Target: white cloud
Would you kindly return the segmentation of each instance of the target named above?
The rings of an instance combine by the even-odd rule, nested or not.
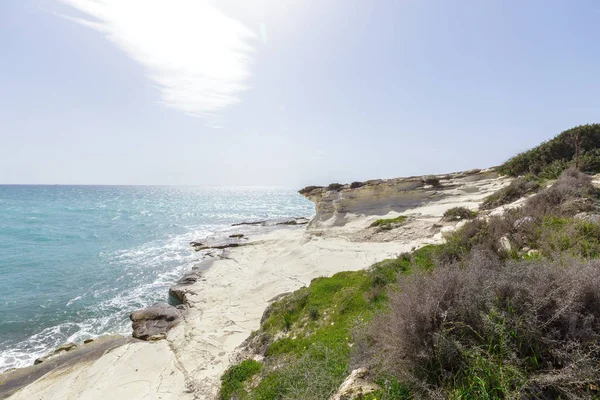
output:
[[[212,116],[218,111],[240,101],[240,93],[247,88],[246,83],[250,75],[251,56],[254,50],[250,42],[258,37],[239,22],[227,16],[204,0],[57,0],[75,8],[92,19],[68,18],[103,33],[108,39],[145,67],[148,77],[157,85],[161,92],[162,104],[196,116]]]

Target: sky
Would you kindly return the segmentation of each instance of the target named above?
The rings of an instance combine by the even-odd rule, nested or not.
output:
[[[573,126],[600,121],[600,1],[511,0],[373,0],[1,0],[0,5],[0,184],[153,184],[223,186],[282,186],[298,188],[308,185],[440,173],[493,166]]]

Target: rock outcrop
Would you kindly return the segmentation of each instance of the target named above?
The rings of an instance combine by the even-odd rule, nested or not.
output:
[[[130,316],[132,323],[133,333],[133,337],[144,340],[151,341],[158,340],[166,338],[166,333],[183,320],[183,315],[181,310],[166,303],[157,303],[144,309],[133,312]]]
[[[302,189],[299,193],[314,202],[316,207],[316,214],[308,227],[329,226],[341,226],[346,224],[346,214],[365,215],[385,215],[391,212],[401,213],[407,210],[429,202],[440,201],[446,197],[455,196],[461,193],[475,193],[479,191],[477,183],[481,181],[488,181],[498,178],[498,174],[494,169],[476,170],[434,176],[399,178],[361,182],[334,188],[313,186]]]
[[[348,400],[361,399],[368,394],[381,389],[379,386],[364,379],[368,373],[367,368],[360,368],[352,371],[350,375],[343,382],[336,393],[330,397],[330,400]]]

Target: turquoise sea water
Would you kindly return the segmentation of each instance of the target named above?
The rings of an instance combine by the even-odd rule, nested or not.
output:
[[[78,341],[108,333],[130,334],[129,312],[158,301],[167,301],[168,287],[202,257],[190,249],[189,242],[209,235],[232,230],[231,223],[251,220],[306,216],[315,212],[312,204],[292,190],[276,188],[228,188],[112,186],[0,186],[0,370],[30,365],[34,359],[65,342]]]

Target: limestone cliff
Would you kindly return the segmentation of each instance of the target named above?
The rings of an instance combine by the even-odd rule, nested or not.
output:
[[[409,209],[434,201],[438,202],[446,197],[450,197],[462,193],[476,193],[480,191],[480,187],[498,178],[498,174],[495,169],[473,170],[448,174],[366,181],[343,185],[333,184],[326,187],[308,187],[298,191],[316,204],[316,214],[308,227],[333,226],[343,226],[346,222],[346,215],[351,214],[363,216],[376,215],[385,215],[391,212],[401,213]]]

